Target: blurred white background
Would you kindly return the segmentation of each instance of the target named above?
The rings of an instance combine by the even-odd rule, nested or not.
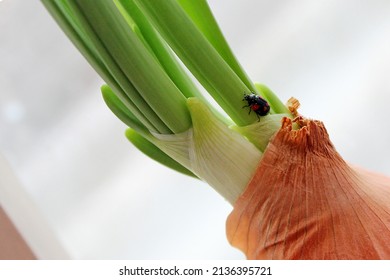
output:
[[[132,146],[124,137],[125,126],[107,109],[99,93],[102,81],[68,40],[43,7],[39,1],[5,0],[0,2],[0,152],[13,170],[27,199],[47,227],[25,213],[20,196],[12,195],[13,186],[5,180],[9,171],[0,168],[0,189],[8,190],[8,197],[0,197],[3,206],[17,222],[24,235],[40,258],[105,259],[242,259],[243,255],[227,243],[225,235],[225,221],[232,207],[207,185],[174,172],[147,158]],[[372,170],[390,175],[390,129],[386,120],[390,101],[390,1],[386,0],[287,0],[209,0],[210,6],[235,54],[253,80],[268,85],[283,101],[294,95],[302,104],[300,112],[306,116],[324,121],[335,146],[346,160]],[[45,241],[55,243],[64,250],[44,250],[41,239],[29,235],[30,231],[43,236],[50,230],[53,235]],[[10,206],[22,204],[18,212]],[[23,227],[24,218],[31,227]]]

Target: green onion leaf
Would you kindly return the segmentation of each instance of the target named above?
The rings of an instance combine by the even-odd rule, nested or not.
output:
[[[197,178],[193,173],[176,161],[170,157],[155,145],[149,141],[141,135],[134,130],[130,128],[126,130],[126,136],[129,141],[142,152],[149,157],[162,164],[168,167],[181,173],[192,177]]]
[[[229,65],[220,55],[188,16],[179,4],[174,0],[155,1],[151,0],[133,0],[138,6],[148,17],[173,50],[203,86],[232,119],[237,125],[246,125],[258,120],[254,115],[248,115],[246,110],[242,110],[242,106],[246,104],[242,100],[244,93],[248,93],[251,91]]]
[[[128,126],[133,128],[144,135],[151,135],[147,129],[134,115],[122,102],[115,94],[109,86],[103,85],[101,89],[104,101],[109,108],[120,120]]]
[[[178,0],[179,3],[198,28],[224,60],[251,91],[256,92],[256,89],[244,70],[239,63],[229,46],[221,30],[218,25],[206,0]]]
[[[108,1],[76,0],[71,2],[74,9],[84,21],[84,25],[90,26],[90,34],[97,46],[100,46],[99,52],[104,56],[106,66],[112,71],[122,88],[127,88],[126,92],[135,104],[159,130],[160,133],[176,133],[188,129],[191,124],[189,114],[185,104],[185,98],[175,85],[155,58],[145,46],[140,38],[135,34],[121,14],[114,2]],[[170,97],[161,98],[161,95],[166,95]]]
[[[256,82],[255,87],[256,87],[258,92],[260,92],[263,97],[268,101],[274,113],[279,114],[286,114],[291,115],[290,111],[288,109],[284,103],[280,101],[280,100],[276,95],[276,94],[271,91],[268,87],[262,84],[257,84]]]

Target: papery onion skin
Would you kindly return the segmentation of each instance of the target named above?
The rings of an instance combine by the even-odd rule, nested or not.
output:
[[[227,220],[227,236],[230,243],[244,252],[249,259],[390,259],[390,178],[361,169],[349,166],[336,151],[323,124],[318,121],[306,120],[303,127],[298,130],[292,130],[292,121],[285,117],[282,122],[282,127],[271,140],[255,173],[244,192],[235,203],[234,208]]]

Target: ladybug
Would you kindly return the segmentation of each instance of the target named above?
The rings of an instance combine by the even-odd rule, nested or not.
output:
[[[248,105],[241,107],[244,108],[249,107],[249,115],[251,111],[255,112],[258,118],[258,121],[260,121],[260,116],[265,116],[269,113],[270,109],[270,106],[266,100],[259,96],[253,93],[252,93],[248,95],[244,93],[244,99],[241,101],[245,101],[249,104]]]

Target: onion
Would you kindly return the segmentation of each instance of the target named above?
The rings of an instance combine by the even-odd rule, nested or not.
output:
[[[253,176],[245,190],[235,203],[234,208],[227,220],[227,236],[230,243],[244,252],[248,259],[390,259],[390,178],[352,166],[345,162],[336,151],[322,122],[311,120],[300,120],[301,128],[293,131],[291,118],[284,118],[280,129],[270,142]]]

